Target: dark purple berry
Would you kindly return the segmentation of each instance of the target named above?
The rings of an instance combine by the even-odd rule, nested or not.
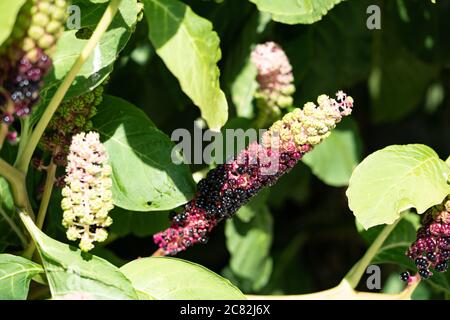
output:
[[[446,262],[442,262],[438,264],[437,264],[435,268],[435,270],[439,272],[443,272],[447,271],[448,267],[448,263]]]
[[[432,262],[436,261],[436,254],[433,252],[428,252],[427,255],[427,259]]]
[[[420,257],[421,258],[417,258],[415,261],[416,266],[420,269],[426,269],[428,266],[428,262],[426,258]]]
[[[405,271],[407,272],[403,272],[400,274],[400,278],[401,280],[407,282],[410,277],[410,276],[409,272]]]
[[[419,271],[418,272],[422,279],[427,279],[432,275],[430,271],[426,269],[419,269]]]

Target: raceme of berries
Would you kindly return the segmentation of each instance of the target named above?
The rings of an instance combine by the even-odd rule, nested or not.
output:
[[[282,48],[277,44],[273,42],[265,42],[267,43],[257,45],[251,54],[251,60],[256,66],[258,74],[257,79],[259,86],[256,95],[258,111],[259,112],[258,119],[261,125],[264,125],[264,119],[273,119],[282,114],[280,109],[292,106],[293,102],[292,96],[295,91],[295,87],[293,83],[293,77],[291,64],[289,62],[288,58]]]
[[[58,152],[58,154],[54,154],[54,160],[58,165],[65,166],[68,151],[73,136],[79,133],[91,131],[93,127],[91,119],[97,112],[97,106],[103,101],[103,85],[100,85],[92,91],[64,102],[60,105],[51,120],[40,142],[40,146],[45,150],[53,153]]]
[[[44,77],[49,71],[52,65],[50,57],[55,48],[57,39],[63,31],[67,5],[67,0],[28,0],[22,7],[17,17],[16,22],[10,37],[0,48],[0,87],[4,88],[8,94],[7,99],[12,101],[15,107],[13,113],[20,117],[30,114],[32,107],[37,104]],[[13,114],[5,111],[4,104],[0,105],[3,123],[9,123],[8,119],[13,119]]]
[[[101,242],[105,241],[108,235],[106,228],[110,226],[112,221],[108,214],[113,208],[111,186],[112,186],[111,173],[111,168],[107,163],[108,157],[104,146],[100,141],[98,133],[93,132],[85,133],[84,132],[74,136],[70,148],[66,170],[65,186],[62,191],[63,199],[61,204],[63,211],[63,224],[67,229],[66,235],[68,239],[74,241],[80,239],[79,248],[84,251],[88,251],[94,248],[94,242]]]
[[[221,220],[232,217],[240,207],[244,205],[263,188],[273,185],[284,174],[294,167],[303,155],[328,136],[337,123],[341,121],[343,115],[350,115],[354,100],[340,91],[335,100],[325,95],[318,97],[318,105],[307,103],[303,110],[298,109],[286,115],[263,134],[261,143],[253,142],[232,161],[223,164],[208,172],[207,176],[198,183],[196,195],[191,201],[186,204],[183,211],[171,217],[171,226],[166,230],[154,235],[154,241],[165,255],[174,255],[197,243],[206,243],[210,232]]]
[[[409,258],[413,260],[417,268],[421,278],[426,279],[433,275],[433,270],[436,272],[445,272],[448,268],[450,260],[450,199],[446,199],[443,204],[431,208],[425,213],[422,221],[422,225],[417,232],[417,239],[409,248],[406,254]],[[407,281],[409,280],[403,273],[400,279]]]

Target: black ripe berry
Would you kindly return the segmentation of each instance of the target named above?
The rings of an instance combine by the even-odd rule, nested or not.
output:
[[[435,268],[436,271],[441,272],[445,272],[448,268],[448,263],[446,262],[442,262],[438,264],[437,264]]]
[[[432,262],[436,261],[436,254],[434,252],[430,252],[428,253],[427,254],[427,259]]]
[[[400,274],[400,278],[401,280],[407,282],[410,277],[410,276],[409,272],[405,271],[407,272],[403,272]]]
[[[419,271],[418,272],[422,279],[427,279],[432,275],[430,271],[426,269],[419,269]]]
[[[416,266],[420,269],[426,269],[428,266],[428,262],[426,258],[420,257],[415,260],[415,262]]]

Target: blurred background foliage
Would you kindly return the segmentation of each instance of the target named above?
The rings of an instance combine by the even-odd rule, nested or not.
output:
[[[391,144],[422,143],[431,147],[445,160],[450,152],[450,31],[450,1],[440,1],[434,5],[424,0],[347,0],[337,5],[322,20],[310,25],[288,25],[275,22],[249,2],[236,0],[211,1],[187,0],[187,4],[199,15],[210,20],[221,41],[222,58],[219,63],[222,90],[226,93],[229,104],[229,118],[226,127],[248,127],[255,111],[252,98],[254,87],[254,72],[249,64],[249,54],[256,43],[274,40],[284,48],[293,66],[296,87],[295,106],[299,107],[323,93],[330,94],[342,89],[355,98],[355,108],[351,119],[340,124],[333,135],[276,185],[257,197],[247,206],[240,210],[236,218],[218,226],[207,245],[198,245],[178,257],[197,262],[225,276],[247,293],[284,294],[306,293],[329,288],[337,284],[351,267],[364,253],[373,236],[358,232],[353,214],[348,208],[345,190],[353,168],[368,154]],[[201,113],[182,91],[178,83],[155,52],[148,38],[147,24],[142,21],[118,60],[106,91],[128,100],[146,112],[159,129],[169,135],[177,128],[192,130]],[[169,225],[167,212],[152,214],[132,213],[116,207],[113,212],[112,235],[104,247],[95,249],[93,253],[104,257],[118,265],[142,256],[149,256],[156,248],[150,236]],[[394,263],[401,259],[410,233],[399,229],[390,241],[397,250],[396,259],[375,258],[376,262],[388,262],[382,266],[384,292],[395,292],[401,289],[398,274],[403,268]],[[381,7],[381,30],[370,30],[366,27],[367,7],[375,3]],[[423,283],[415,298],[443,298],[450,290]],[[56,217],[45,232],[53,237],[65,239]],[[55,192],[51,215],[59,215],[59,196]],[[196,172],[208,166],[194,165],[190,171]]]

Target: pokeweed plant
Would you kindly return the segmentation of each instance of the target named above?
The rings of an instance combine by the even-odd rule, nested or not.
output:
[[[335,86],[346,85],[333,73],[308,74],[326,80],[323,88],[311,87],[298,65],[307,67],[307,57],[270,40],[274,24],[314,24],[332,9],[340,14],[353,6],[360,9],[364,5],[338,1],[311,2],[307,13],[302,6],[289,9],[275,2],[250,0],[251,4],[207,4],[227,12],[242,5],[247,35],[238,39],[236,46],[244,47],[228,55],[223,78],[219,71],[221,53],[219,33],[224,39],[228,31],[215,32],[211,22],[195,13],[188,4],[176,0],[13,0],[1,4],[0,57],[0,251],[0,299],[286,299],[409,299],[423,279],[448,292],[447,271],[450,258],[450,158],[445,162],[429,147],[419,144],[393,145],[373,153],[358,164],[356,126],[350,116],[355,100]],[[294,167],[300,168],[305,177],[308,173],[301,161],[318,177],[331,186],[347,186],[348,206],[354,214],[361,234],[372,244],[335,288],[304,295],[252,295],[243,293],[267,293],[274,262],[269,252],[273,235],[273,220],[269,210],[267,188],[275,189],[291,176],[299,184]],[[182,160],[187,156],[174,151],[174,144],[140,108],[121,98],[105,94],[114,91],[114,77],[130,65],[144,67],[146,77],[163,70],[164,76],[153,81],[147,93],[153,98],[158,96],[161,83],[170,83],[172,100],[163,103],[184,104],[187,96],[199,110],[203,122],[215,133],[240,123],[253,128],[267,128],[258,141],[252,141],[224,163],[213,163],[193,174]],[[224,219],[230,261],[222,276],[188,260],[162,256],[182,254],[197,243],[204,244],[219,231],[216,227]],[[397,294],[363,292],[355,290],[370,263],[395,263],[405,270],[396,277],[407,282],[404,290]],[[148,241],[147,257],[123,262],[108,247],[124,234],[137,233],[138,227],[144,228],[143,235],[153,234],[156,251],[152,254],[152,242]],[[423,214],[422,222],[413,224],[413,236],[408,238],[402,229],[416,214]],[[407,247],[399,254],[390,252],[397,238],[406,238]],[[317,103],[307,102],[299,109],[296,92],[306,96],[318,96]],[[170,221],[145,220],[144,216],[160,216],[170,210]],[[238,116],[227,106],[230,95]],[[229,88],[222,90],[221,80],[232,82]],[[145,221],[132,223],[137,216]],[[134,77],[127,77],[132,88]],[[182,108],[177,113],[191,114]]]

